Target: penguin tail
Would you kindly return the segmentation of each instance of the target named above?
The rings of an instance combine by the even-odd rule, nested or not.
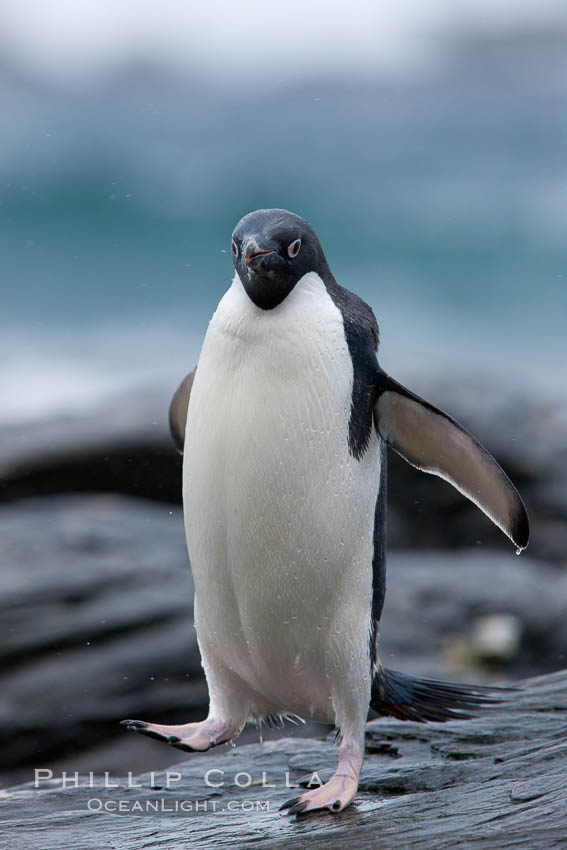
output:
[[[409,676],[400,672],[377,666],[372,684],[370,709],[381,716],[391,716],[401,720],[409,720],[421,723],[431,721],[443,722],[453,719],[468,719],[482,707],[499,704],[505,701],[506,696],[517,689],[513,688],[491,687],[448,683],[422,678]]]

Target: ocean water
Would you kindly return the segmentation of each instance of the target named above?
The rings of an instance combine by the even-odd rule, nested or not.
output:
[[[337,279],[372,304],[381,326],[381,364],[398,378],[420,371],[432,374],[482,372],[496,380],[549,390],[564,388],[567,320],[567,129],[564,119],[564,88],[553,74],[526,73],[521,45],[481,60],[457,53],[443,67],[420,78],[311,78],[289,84],[275,82],[257,95],[137,67],[73,90],[5,70],[0,77],[0,106],[4,119],[0,139],[0,357],[0,422],[92,407],[103,396],[152,379],[173,385],[194,365],[208,320],[231,280],[230,235],[235,222],[252,208],[286,207],[308,218],[317,231]]]

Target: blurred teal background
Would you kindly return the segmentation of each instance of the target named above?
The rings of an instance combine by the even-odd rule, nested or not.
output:
[[[420,29],[382,11],[382,22],[362,0],[350,10],[361,18],[341,36],[342,9],[316,6],[308,13],[292,2],[284,19],[249,0],[250,32],[230,8],[216,3],[208,11],[170,2],[164,8],[164,26],[151,39],[149,5],[84,3],[82,16],[66,2],[1,7],[0,66],[0,206],[2,417],[12,421],[93,404],[101,395],[151,378],[173,383],[194,364],[208,320],[231,278],[230,233],[238,218],[256,207],[283,206],[305,216],[316,228],[338,281],[360,293],[374,308],[382,330],[382,364],[400,377],[413,371],[490,372],[500,380],[559,386],[564,378],[567,246],[567,126],[565,122],[566,63],[558,16],[561,4],[545,3],[515,12],[506,4],[464,4],[462,19],[439,3],[432,4],[430,19],[412,3]]]

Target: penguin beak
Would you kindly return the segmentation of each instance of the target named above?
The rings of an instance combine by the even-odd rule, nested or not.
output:
[[[265,257],[278,252],[272,249],[268,250],[262,250],[255,239],[251,238],[247,243],[244,250],[244,256],[247,267],[256,270],[261,266]]]

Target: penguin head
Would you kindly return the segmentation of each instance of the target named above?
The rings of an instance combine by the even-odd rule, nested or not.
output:
[[[233,263],[246,292],[256,306],[265,310],[271,310],[281,304],[300,279],[309,272],[317,272],[322,278],[328,270],[327,262],[318,239],[312,227],[301,217],[282,209],[267,209],[251,212],[239,221],[232,234],[232,253]]]

